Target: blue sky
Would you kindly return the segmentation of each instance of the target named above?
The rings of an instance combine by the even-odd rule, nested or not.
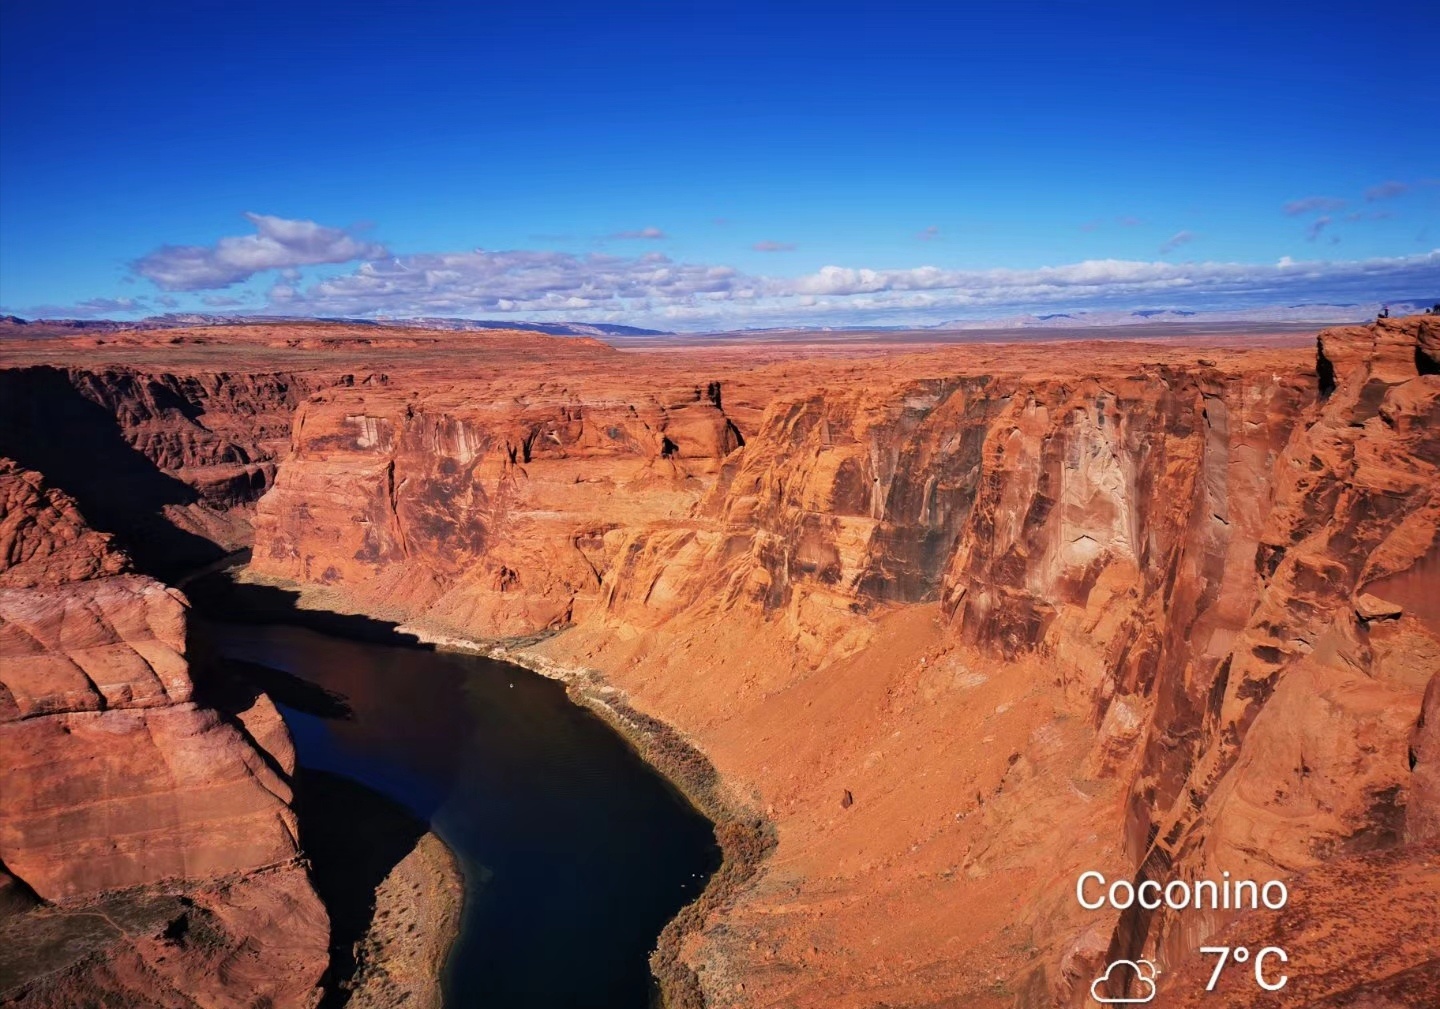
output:
[[[580,319],[691,328],[792,323],[917,322],[1084,308],[1225,307],[1440,296],[1440,87],[1435,83],[1440,4],[1197,4],[1187,11],[1156,3],[843,4],[310,4],[201,0],[123,5],[5,0],[0,6],[0,303],[10,313],[128,317],[172,310]]]

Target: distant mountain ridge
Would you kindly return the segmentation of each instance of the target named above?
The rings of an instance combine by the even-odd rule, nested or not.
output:
[[[1213,310],[1150,309],[1103,311],[1084,311],[1026,314],[987,320],[953,320],[926,327],[939,330],[1120,327],[1130,325],[1154,325],[1168,323],[1304,323],[1327,324],[1362,323],[1372,321],[1387,302],[1338,304],[1318,303],[1250,309]],[[1396,316],[1422,313],[1434,303],[1414,300],[1387,303],[1391,313]]]
[[[196,327],[277,323],[335,323],[357,326],[386,326],[455,331],[522,330],[561,336],[656,336],[669,335],[666,331],[603,323],[476,320],[438,317],[359,319],[269,315],[219,315],[200,313],[169,313],[134,321],[63,319],[41,319],[29,320],[13,315],[0,316],[0,335],[55,336],[78,332],[99,333]]]
[[[716,330],[711,333],[796,333],[897,332],[1113,328],[1136,326],[1255,323],[1332,325],[1369,322],[1386,305],[1377,303],[1316,303],[1243,309],[1195,310],[1168,308],[1030,313],[987,319],[955,319],[932,324],[746,327],[733,330]],[[25,319],[12,315],[0,315],[0,336],[61,336],[79,332],[98,333],[208,326],[313,323],[399,327],[447,331],[525,330],[559,336],[640,338],[684,335],[671,331],[608,323],[479,320],[449,317],[394,317],[362,318],[271,315],[224,315],[200,313],[168,313],[133,321],[65,319]],[[1390,313],[1397,316],[1425,312],[1435,303],[1434,299],[1388,302]]]

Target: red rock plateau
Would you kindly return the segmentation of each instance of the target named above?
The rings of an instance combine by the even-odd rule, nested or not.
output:
[[[113,555],[107,533],[156,574],[253,541],[249,577],[305,586],[309,603],[370,613],[437,638],[505,644],[517,661],[604,682],[620,719],[665,721],[713,763],[728,816],[768,820],[778,842],[755,874],[686,915],[677,962],[710,1007],[1083,1007],[1110,959],[1146,957],[1161,966],[1159,1005],[1380,1007],[1440,1005],[1440,319],[1409,317],[1307,337],[951,346],[775,345],[617,351],[592,340],[295,324],[12,341],[0,353],[0,447],[20,464],[6,471],[6,649],[6,774],[0,837],[12,905],[45,900],[29,920],[121,888],[181,878],[208,880],[194,897],[224,932],[324,926],[302,877],[278,882],[294,855],[281,754],[271,709],[228,717],[188,700],[181,600]],[[1075,880],[1087,869],[1126,880],[1284,879],[1292,897],[1284,912],[1085,910]],[[1286,947],[1288,987],[1271,995],[1233,972],[1210,994],[1204,944]],[[159,970],[157,938],[139,937],[85,983]],[[273,1004],[300,1004],[319,972],[308,962],[262,976],[292,985]],[[47,431],[83,432],[83,460]],[[305,913],[264,916],[280,892]],[[106,498],[107,480],[135,489],[123,505]],[[227,993],[260,981],[236,972]]]

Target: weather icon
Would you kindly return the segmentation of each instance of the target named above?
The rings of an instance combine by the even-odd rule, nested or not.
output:
[[[1102,975],[1092,982],[1090,993],[1093,1000],[1102,1004],[1142,1004],[1152,1002],[1156,993],[1156,978],[1160,972],[1159,968],[1147,959],[1132,960],[1122,959],[1111,963]],[[1131,995],[1108,995],[1100,993],[1102,986],[1110,990],[1131,991]],[[1134,980],[1127,983],[1125,972],[1132,972]],[[1112,974],[1118,970],[1122,973],[1111,983]]]

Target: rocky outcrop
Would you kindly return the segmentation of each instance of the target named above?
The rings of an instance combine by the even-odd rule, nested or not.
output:
[[[148,1004],[271,1005],[312,1006],[328,954],[327,918],[298,861],[295,815],[289,805],[293,754],[276,708],[261,694],[242,708],[223,712],[197,703],[187,660],[187,604],[179,592],[137,573],[109,537],[88,528],[71,498],[8,460],[0,465],[0,526],[7,538],[0,590],[0,858],[4,873],[4,945],[10,952],[0,963],[0,998],[20,997],[26,1005],[97,1004],[152,999]]]
[[[128,558],[111,544],[114,537],[92,530],[81,517],[73,499],[54,488],[45,486],[39,473],[21,469],[13,460],[0,459],[0,569],[0,587],[20,588],[77,581],[117,574],[130,568]]]
[[[223,1009],[250,1009],[258,1005],[314,1008],[321,997],[316,983],[327,957],[327,917],[301,866],[293,863],[219,879],[155,885],[79,898],[0,922],[0,1004],[49,1009],[72,1009],[79,1006],[137,1006],[188,1009],[198,1005]]]
[[[382,384],[337,388],[314,396],[297,410],[290,458],[256,516],[258,549],[251,567],[260,574],[349,589],[378,604],[429,612],[458,626],[477,627],[497,636],[564,625],[575,619],[574,606],[597,600],[607,552],[619,548],[626,526],[688,513],[710,485],[725,455],[741,443],[739,432],[720,405],[719,390],[703,384],[640,391],[634,397],[587,396],[585,389],[545,382],[521,391],[506,382],[441,389],[418,402],[412,389]]]
[[[156,373],[122,367],[88,368],[42,365],[0,370],[0,453],[37,472],[78,501],[93,525],[116,536],[149,573],[176,574],[249,543],[249,515],[255,501],[274,480],[277,457],[287,443],[291,412],[308,387],[306,377],[285,373]]]
[[[346,1005],[355,1009],[442,1009],[444,1001],[441,983],[452,937],[457,933],[463,899],[463,876],[454,855],[433,833],[425,833],[410,852],[398,862],[376,889],[375,912],[370,929],[358,946],[356,957],[363,965],[352,985]]]
[[[1420,716],[1410,742],[1409,761],[1412,771],[1409,800],[1406,810],[1406,839],[1413,841],[1440,841],[1440,671],[1431,678],[1426,691]]]
[[[1419,318],[1321,333],[1319,353],[1334,384],[1291,434],[1273,475],[1273,502],[1255,551],[1254,605],[1233,636],[1198,664],[1192,652],[1180,651],[1190,679],[1172,672],[1161,682],[1175,698],[1171,712],[1158,707],[1131,794],[1127,834],[1143,875],[1211,878],[1220,872],[1285,874],[1305,871],[1333,858],[1394,846],[1402,839],[1413,780],[1406,751],[1426,684],[1440,668],[1440,622],[1424,610],[1412,614],[1380,597],[1408,595],[1440,556],[1440,380],[1417,369],[1421,339],[1431,332],[1433,320]],[[1117,946],[1138,950],[1143,931],[1149,948],[1173,961],[1220,922],[1182,925],[1168,916],[1117,938]]]

